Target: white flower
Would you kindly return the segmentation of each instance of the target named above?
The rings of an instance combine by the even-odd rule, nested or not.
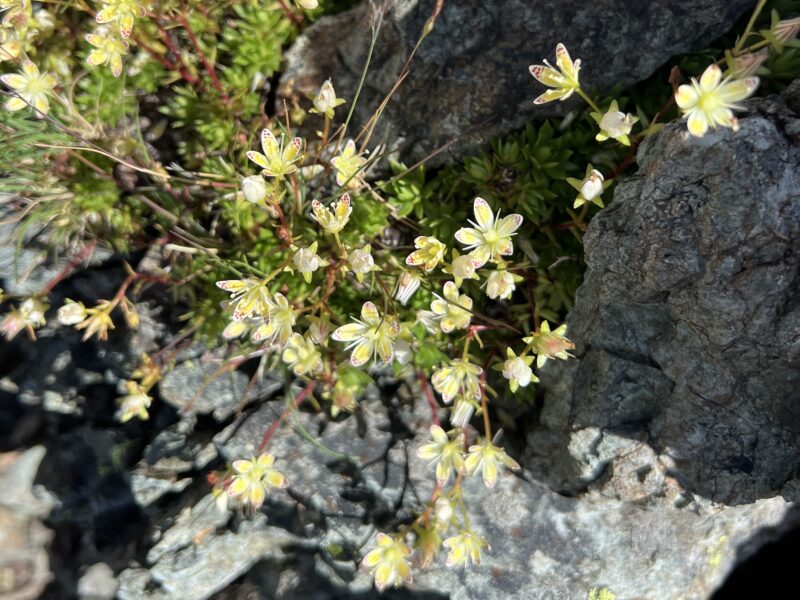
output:
[[[10,97],[4,107],[10,111],[18,111],[30,105],[36,109],[38,118],[43,118],[48,113],[50,105],[48,97],[57,83],[56,79],[48,73],[41,74],[37,66],[32,62],[28,60],[22,64],[22,70],[17,74],[9,74],[0,76],[0,80],[16,92],[17,96]]]
[[[375,270],[375,265],[374,260],[371,254],[371,244],[367,244],[362,248],[353,250],[349,255],[348,259],[351,269],[356,275],[358,281],[362,281],[365,274]]]
[[[377,536],[378,547],[370,551],[364,558],[362,564],[372,570],[376,587],[381,592],[389,586],[399,586],[402,582],[411,582],[411,572],[408,557],[412,554],[412,549],[400,539],[380,532]]]
[[[258,175],[254,176],[247,176],[242,182],[242,191],[245,198],[248,202],[255,204],[261,204],[267,198],[267,191],[266,184],[262,176]]]
[[[328,336],[332,330],[332,326],[326,315],[322,317],[308,317],[310,324],[308,330],[308,334],[310,338],[315,344],[322,345],[326,345]]]
[[[397,362],[402,365],[409,364],[413,356],[412,348],[408,341],[401,339],[397,339],[394,343],[394,357]]]
[[[756,76],[739,80],[722,79],[722,71],[716,64],[712,64],[705,71],[699,81],[693,77],[690,84],[681,85],[675,95],[676,102],[688,120],[688,130],[693,136],[702,137],[710,127],[714,128],[718,125],[732,128],[735,132],[738,128],[738,123],[732,111],[744,108],[738,103],[752,94],[758,86],[759,80]]]
[[[251,338],[255,341],[269,340],[271,343],[276,341],[282,346],[288,341],[292,333],[292,328],[295,323],[295,316],[294,311],[283,294],[278,293],[267,300],[268,310],[268,321],[259,326]]]
[[[478,196],[474,201],[473,209],[476,222],[469,221],[473,227],[459,229],[454,236],[460,243],[464,244],[480,267],[497,256],[510,256],[513,252],[513,244],[511,238],[522,223],[523,219],[520,214],[512,214],[500,219],[500,210],[495,217],[488,203]]]
[[[513,275],[504,269],[498,269],[490,273],[487,279],[486,288],[486,292],[489,298],[496,299],[509,299],[515,289],[515,280]]]
[[[534,358],[534,356],[518,357],[511,348],[507,348],[507,359],[503,364],[502,374],[509,382],[509,386],[512,392],[516,392],[519,387],[527,387],[531,381],[538,382],[538,378],[533,373],[531,368]]]
[[[604,141],[611,138],[615,139],[625,145],[630,145],[629,135],[633,126],[639,119],[628,113],[619,112],[617,100],[613,100],[611,103],[607,112],[603,114],[597,113],[592,113],[592,117],[597,121],[601,130],[596,136],[597,141]]]
[[[351,355],[351,365],[356,366],[361,366],[377,354],[384,362],[388,363],[392,361],[394,353],[393,343],[400,331],[400,327],[396,319],[387,315],[382,317],[374,304],[370,301],[363,303],[360,320],[353,318],[355,322],[341,326],[333,332],[332,336],[334,340],[347,343],[346,350],[353,349]]]
[[[460,255],[456,249],[452,249],[452,253],[453,257],[450,265],[442,270],[453,275],[456,286],[460,287],[464,279],[479,279],[476,269],[482,265],[470,254]]]
[[[497,477],[497,469],[498,463],[502,464],[511,469],[516,470],[520,469],[520,465],[510,457],[506,453],[503,448],[498,447],[488,440],[484,440],[482,444],[473,445],[469,449],[469,454],[465,461],[465,465],[469,474],[474,475],[477,471],[481,471],[485,485],[490,489],[494,487]]]
[[[430,431],[433,441],[420,447],[416,452],[419,457],[436,465],[436,482],[441,486],[448,482],[451,476],[465,471],[463,456],[464,446],[464,432],[453,430],[453,439],[439,426],[435,424],[430,426]]]
[[[57,318],[60,324],[67,326],[70,326],[79,323],[85,319],[87,314],[85,307],[82,302],[77,302],[67,299],[65,304],[58,309],[57,314]]]
[[[334,109],[340,105],[345,103],[344,99],[336,97],[334,88],[330,79],[328,79],[322,85],[319,92],[313,101],[314,108],[309,111],[323,114],[329,119],[334,118]],[[316,8],[316,0],[303,0],[301,1],[315,4],[312,8]]]
[[[236,474],[227,489],[227,493],[231,496],[239,498],[243,504],[250,506],[255,509],[259,508],[263,503],[270,487],[283,488],[288,487],[288,482],[285,476],[273,467],[275,458],[270,453],[263,453],[257,459],[249,460],[237,460],[232,463],[232,468]]]
[[[452,359],[449,365],[438,368],[433,374],[431,381],[435,390],[440,393],[445,403],[450,403],[459,393],[477,400],[481,399],[481,389],[479,377],[483,371],[481,367],[471,363],[465,359]]]
[[[584,180],[580,190],[582,195],[586,201],[591,201],[598,197],[602,193],[604,177],[598,170],[592,170],[591,175]]]
[[[444,333],[448,333],[456,329],[463,329],[467,327],[471,320],[471,311],[473,304],[473,300],[465,294],[460,295],[456,283],[449,281],[445,283],[443,290],[444,298],[435,293],[436,299],[431,302],[431,310],[438,317],[441,329]]]
[[[34,325],[42,325],[45,323],[45,319],[44,315],[48,308],[48,305],[37,299],[32,297],[24,300],[20,307],[20,311],[24,314],[28,322]]]
[[[293,333],[289,339],[282,353],[282,358],[284,362],[288,364],[295,374],[299,376],[309,373],[315,373],[321,370],[323,366],[321,355],[317,350],[312,340],[304,338],[300,333]]]
[[[318,242],[315,242],[307,248],[298,249],[293,258],[293,262],[299,272],[303,274],[304,278],[307,283],[311,281],[311,274],[328,263],[316,254]]]
[[[144,420],[149,420],[148,409],[152,401],[151,397],[147,394],[139,384],[130,381],[126,383],[127,395],[118,399],[120,406],[118,419],[122,424],[134,417]]]
[[[541,83],[554,89],[548,90],[534,100],[534,104],[543,104],[555,100],[566,100],[580,87],[579,76],[581,59],[572,60],[564,44],[558,43],[556,49],[556,69],[547,60],[543,60],[544,65],[529,65],[529,72]]]
[[[488,546],[487,542],[481,537],[469,531],[466,531],[446,539],[442,544],[449,549],[449,553],[446,562],[447,567],[459,566],[478,565],[480,564],[480,554],[482,549]]]
[[[537,353],[537,366],[542,367],[549,358],[557,358],[561,360],[566,360],[572,357],[568,351],[575,349],[575,344],[566,337],[567,325],[563,324],[551,332],[549,323],[545,319],[542,323],[539,331],[532,334],[531,336],[523,338],[523,341],[531,346],[532,350]]]
[[[326,231],[336,234],[342,230],[349,220],[352,210],[350,195],[346,192],[332,206],[333,210],[326,207],[316,200],[312,200],[312,216]]]
[[[435,501],[435,509],[434,507],[437,522],[446,525],[452,517],[454,513],[454,508],[452,502],[445,497],[441,496]]]
[[[591,202],[602,208],[604,205],[602,198],[602,193],[611,183],[611,181],[606,182],[602,173],[589,164],[586,169],[584,179],[567,178],[568,183],[579,192],[573,204],[573,208],[577,208],[588,202]]]

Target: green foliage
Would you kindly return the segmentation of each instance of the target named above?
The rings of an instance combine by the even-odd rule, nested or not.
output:
[[[579,228],[572,223],[576,215],[571,208],[575,194],[566,177],[583,177],[585,165],[591,163],[611,173],[625,155],[625,149],[616,144],[597,142],[594,138],[596,130],[589,118],[578,118],[562,129],[549,120],[538,125],[528,124],[524,130],[492,142],[490,149],[465,159],[461,165],[447,167],[431,175],[421,167],[381,186],[400,216],[413,215],[428,233],[442,240],[452,239],[455,233],[472,215],[472,199],[478,195],[506,214],[516,212],[523,215],[525,223],[515,239],[538,273],[528,292],[538,299],[540,314],[545,318],[558,321],[571,306],[584,269]],[[400,176],[404,170],[403,165],[393,164],[393,171]]]

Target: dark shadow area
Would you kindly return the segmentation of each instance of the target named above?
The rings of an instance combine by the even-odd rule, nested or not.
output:
[[[776,541],[763,546],[755,555],[740,564],[728,577],[720,589],[712,596],[712,600],[737,600],[741,598],[772,598],[781,599],[800,598],[800,580],[796,577],[797,559],[800,554],[800,527],[796,527]]]

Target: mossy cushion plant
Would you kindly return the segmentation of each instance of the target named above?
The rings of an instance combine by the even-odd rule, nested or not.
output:
[[[573,345],[562,323],[582,274],[581,238],[588,218],[608,201],[614,181],[633,164],[638,143],[679,113],[687,120],[687,135],[700,137],[716,127],[737,129],[736,112],[765,76],[770,87],[797,68],[799,19],[784,17],[797,8],[788,2],[759,3],[739,38],[712,56],[683,57],[681,65],[692,78],[669,88],[659,80],[600,99],[581,85],[581,69],[599,67],[572,57],[563,43],[555,47],[555,61],[530,66],[532,100],[536,105],[580,96],[587,105],[563,122],[534,122],[460,164],[430,172],[389,161],[371,141],[371,129],[354,130],[350,122],[358,95],[338,97],[334,79],[321,80],[317,96],[274,117],[270,95],[283,51],[308,21],[352,3],[167,0],[66,0],[55,5],[19,0],[1,0],[0,49],[6,98],[2,114],[2,190],[12,195],[21,234],[44,226],[53,248],[71,253],[68,269],[36,295],[2,298],[7,306],[0,328],[9,341],[25,331],[32,339],[49,318],[99,340],[139,324],[138,293],[145,285],[171,288],[187,325],[179,335],[226,348],[230,367],[257,360],[256,375],[276,369],[302,384],[279,420],[267,428],[260,446],[209,478],[221,509],[259,510],[268,495],[292,484],[268,450],[270,438],[287,414],[305,403],[338,419],[353,411],[376,372],[411,380],[431,408],[430,441],[418,448],[419,459],[429,462],[437,485],[414,519],[378,536],[362,561],[381,590],[410,580],[414,553],[427,565],[440,553],[454,569],[478,564],[490,541],[471,528],[461,489],[466,477],[477,477],[490,489],[506,471],[520,469],[493,432],[491,407],[501,393],[532,402],[537,370],[551,360],[569,360]],[[117,292],[109,298],[71,299],[51,309],[48,296],[57,282],[79,268],[99,243],[127,257],[155,247],[163,264],[141,271],[130,268]],[[148,420],[159,380],[176,355],[175,343],[141,361],[120,390],[119,421]],[[442,3],[437,2],[397,83],[413,68],[413,52],[435,31]],[[367,176],[370,168],[385,159],[389,174],[377,181]],[[309,137],[296,135],[300,118],[315,125]],[[376,44],[378,25],[365,43]]]

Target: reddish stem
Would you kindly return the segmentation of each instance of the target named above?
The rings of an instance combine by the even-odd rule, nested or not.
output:
[[[288,415],[291,410],[296,410],[300,405],[313,391],[316,385],[316,380],[311,380],[302,391],[298,394],[294,400],[294,406],[290,405],[286,407],[282,413],[276,421],[272,423],[263,436],[259,449],[259,453],[263,452],[271,438],[280,426],[283,421]]]
[[[198,40],[187,18],[183,15],[179,14],[176,19],[180,25],[184,28],[192,43],[198,56],[201,61],[213,84],[222,97],[225,103],[229,103],[229,97],[225,92],[219,80],[214,67],[208,59],[206,55],[201,48]]]
[[[91,241],[79,252],[75,255],[59,274],[54,277],[45,287],[42,291],[43,296],[49,294],[56,285],[73,273],[79,264],[85,259],[91,256],[96,246],[97,242],[95,241]]]
[[[289,20],[296,26],[301,26],[303,22],[303,18],[295,14],[285,2],[285,0],[278,0],[279,3],[283,11]]]
[[[111,302],[115,305],[122,299],[130,285],[137,280],[143,280],[157,283],[166,284],[170,282],[168,278],[142,273],[131,273],[123,282]]]
[[[192,75],[182,57],[181,53],[172,40],[169,32],[156,20],[153,20],[155,24],[162,36],[164,43],[178,62],[172,64],[179,72],[184,80],[193,85],[197,85],[200,80],[196,76]]]
[[[430,408],[432,421],[436,426],[440,425],[440,420],[438,416],[438,406],[433,395],[433,393],[429,385],[426,377],[422,370],[417,370],[417,377]]]

